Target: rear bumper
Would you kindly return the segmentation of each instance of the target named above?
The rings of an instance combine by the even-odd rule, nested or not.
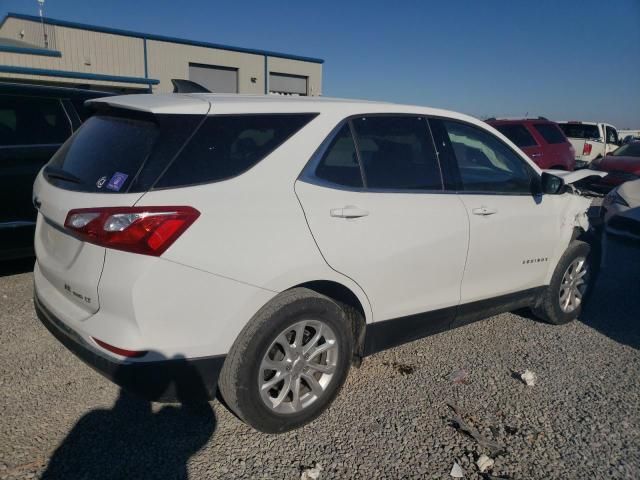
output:
[[[219,375],[226,357],[223,355],[191,359],[177,358],[161,360],[128,362],[106,357],[49,311],[40,301],[36,292],[34,296],[34,305],[38,318],[43,324],[62,344],[79,358],[99,373],[126,390],[151,401],[168,402],[186,402],[207,400],[215,397]]]

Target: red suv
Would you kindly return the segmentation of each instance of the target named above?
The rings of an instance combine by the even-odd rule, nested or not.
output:
[[[558,169],[571,171],[575,170],[575,151],[565,135],[556,123],[550,121],[543,117],[539,117],[535,119],[501,119],[491,118],[485,121],[495,128],[513,142],[535,162],[541,169]]]

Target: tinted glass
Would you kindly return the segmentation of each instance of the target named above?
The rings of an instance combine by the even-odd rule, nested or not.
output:
[[[349,125],[345,124],[336,135],[332,141],[317,168],[315,174],[316,177],[337,185],[352,187],[362,187],[363,185],[360,167],[358,161],[355,145],[350,130]]]
[[[137,173],[151,152],[160,132],[159,126],[153,121],[113,116],[98,115],[91,118],[61,147],[48,164],[49,167],[61,170],[77,178],[77,182],[64,181],[58,177],[48,179],[59,186],[80,191],[100,191],[109,192],[126,191]],[[118,183],[111,183],[112,178]]]
[[[628,143],[624,145],[617,149],[609,155],[620,156],[627,156],[640,157],[640,142],[636,141],[637,142]]]
[[[4,146],[13,145],[28,145],[61,144],[71,135],[71,127],[64,111],[58,99],[38,97],[0,96],[0,145]]]
[[[356,118],[352,122],[357,139],[357,143],[365,176],[367,188],[396,189],[442,189],[442,180],[436,155],[425,118],[406,116],[372,116]]]
[[[249,115],[210,116],[206,120],[165,173],[156,184],[155,188],[177,187],[219,181],[239,175],[252,167],[272,152],[313,118],[316,114],[257,114]]]
[[[512,125],[498,125],[494,127],[520,148],[528,147],[537,145],[535,140],[525,126],[514,124]]]
[[[445,120],[444,124],[459,167],[462,189],[468,191],[492,193],[531,193],[531,171],[523,160],[512,150],[490,133],[466,124]]]
[[[618,143],[619,141],[617,131],[613,128],[607,126],[606,129],[607,143],[619,144]]]
[[[90,108],[84,105],[85,99],[78,99],[76,98],[71,100],[72,103],[78,115],[83,122],[93,114],[93,110]]]
[[[540,134],[548,144],[559,144],[568,142],[566,138],[562,131],[555,125],[550,123],[542,123],[540,124],[534,124],[534,127]]]
[[[561,124],[558,124],[567,137],[571,138],[592,139],[598,139],[601,137],[597,125],[590,125],[571,123],[565,123]]]

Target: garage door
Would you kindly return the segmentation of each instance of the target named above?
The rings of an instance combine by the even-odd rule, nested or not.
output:
[[[217,93],[238,93],[238,69],[225,67],[189,63],[189,80],[193,81],[203,86],[212,92]]]
[[[269,90],[273,93],[289,94],[308,95],[308,78],[309,77],[278,73],[270,73],[269,80]]]

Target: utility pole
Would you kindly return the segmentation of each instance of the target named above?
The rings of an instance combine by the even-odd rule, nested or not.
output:
[[[43,33],[44,47],[48,49],[48,39],[45,26],[44,17],[44,6],[45,0],[37,0],[39,7],[39,14],[41,21]]]

